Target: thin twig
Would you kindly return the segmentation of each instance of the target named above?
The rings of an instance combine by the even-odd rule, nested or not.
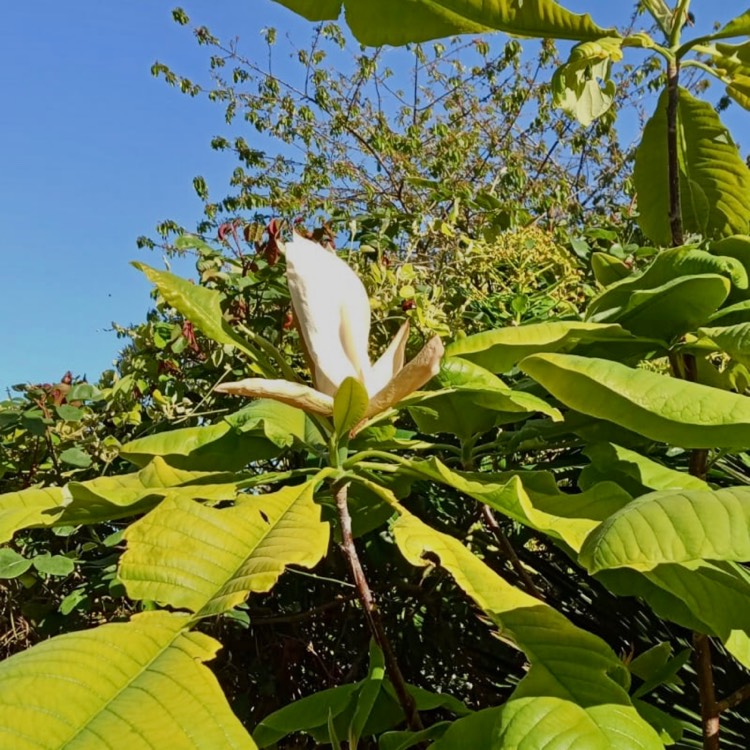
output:
[[[414,699],[408,692],[404,678],[389,640],[385,632],[381,616],[357,554],[352,532],[352,521],[348,506],[348,482],[336,482],[332,487],[339,519],[342,539],[341,549],[346,559],[356,586],[359,599],[362,605],[370,632],[375,641],[383,652],[387,673],[393,686],[410,728],[414,731],[421,731],[423,727]]]
[[[717,714],[735,707],[745,701],[750,699],[750,682],[737,690],[724,699],[717,702],[716,707]]]
[[[485,521],[509,561],[523,583],[527,593],[539,599],[543,599],[541,592],[539,591],[529,573],[524,566],[511,543],[502,529],[489,506],[482,504],[482,514]]]

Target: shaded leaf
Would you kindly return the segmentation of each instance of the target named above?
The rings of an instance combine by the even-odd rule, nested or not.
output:
[[[750,445],[750,399],[733,393],[639,369],[634,369],[612,361],[561,354],[544,354],[527,357],[521,364],[521,369],[542,385],[563,404],[580,412],[612,422],[654,440],[688,448],[730,447]]]

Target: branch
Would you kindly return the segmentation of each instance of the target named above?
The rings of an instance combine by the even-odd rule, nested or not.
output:
[[[724,699],[716,703],[717,714],[733,708],[750,698],[750,683],[740,688]]]
[[[388,676],[392,683],[410,729],[420,731],[423,727],[414,699],[408,692],[404,678],[389,640],[385,632],[381,616],[357,554],[352,532],[352,521],[348,506],[348,482],[335,482],[332,487],[340,524],[342,540],[341,549],[350,568],[365,615],[368,627],[372,636],[383,652]]]
[[[695,663],[698,676],[700,697],[703,734],[703,750],[720,750],[719,737],[720,728],[719,719],[720,708],[716,702],[712,671],[712,663],[709,637],[700,633],[693,633],[693,644],[695,652]]]

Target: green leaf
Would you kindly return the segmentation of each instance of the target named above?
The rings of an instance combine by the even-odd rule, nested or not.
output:
[[[750,10],[747,10],[729,22],[718,31],[710,35],[710,39],[716,39],[743,36],[750,34]]]
[[[253,732],[253,737],[259,748],[269,747],[293,732],[310,730],[327,726],[329,712],[334,718],[343,713],[353,702],[360,683],[344,685],[318,692],[287,705],[266,717]]]
[[[681,740],[683,736],[683,723],[662,710],[641,700],[634,699],[633,703],[636,709],[639,713],[658,733],[661,741],[667,746],[675,744]]]
[[[585,539],[603,520],[630,502],[631,496],[612,482],[604,482],[583,493],[567,494],[559,491],[553,475],[549,472],[526,472],[497,474],[461,472],[451,470],[435,457],[422,461],[411,461],[403,467],[411,474],[447,485],[500,512],[512,519],[562,542],[577,551]]]
[[[357,699],[353,717],[349,729],[348,736],[349,748],[355,750],[368,722],[379,694],[383,687],[385,676],[385,666],[383,654],[375,643],[371,641],[370,648],[370,664],[367,678],[363,681],[357,695]]]
[[[232,713],[213,674],[201,663],[213,658],[220,646],[215,640],[203,634],[185,632],[189,617],[161,612],[149,612],[135,616],[130,622],[105,625],[91,630],[70,633],[52,638],[0,663],[0,727],[8,745],[16,750],[49,750],[102,747],[167,748],[174,750],[252,750],[257,747]]]
[[[596,313],[588,312],[587,317],[594,323],[616,322],[634,334],[642,336],[651,335],[668,342],[706,323],[726,299],[730,288],[729,280],[721,276],[708,274],[678,278],[670,281],[659,287],[631,292],[624,306],[600,310]]]
[[[603,522],[586,540],[578,560],[592,573],[623,566],[646,572],[663,563],[679,563],[707,560],[750,561],[750,487],[735,487],[716,490],[678,490],[653,492],[636,499]]]
[[[336,433],[341,436],[348,432],[364,418],[369,401],[368,393],[364,386],[357,378],[347,377],[340,385],[334,397],[333,418]]]
[[[733,447],[750,445],[750,399],[733,393],[604,360],[561,354],[544,354],[527,357],[521,364],[521,369],[543,386],[563,404],[584,414],[607,420],[653,440],[689,448]]]
[[[79,468],[85,468],[91,465],[92,460],[89,454],[79,448],[73,447],[61,452],[58,457],[61,462]]]
[[[74,560],[63,555],[51,555],[49,552],[44,554],[36,556],[32,561],[34,566],[39,572],[56,576],[67,576],[75,570],[75,565]]]
[[[497,425],[518,421],[536,412],[548,415],[555,421],[562,421],[562,416],[558,410],[532,394],[511,389],[491,372],[467,360],[456,357],[445,357],[442,362],[436,380],[441,389],[436,395],[408,409],[420,431],[430,434],[446,432],[456,435],[465,440],[489,430]]]
[[[56,411],[60,419],[71,422],[76,422],[81,420],[85,414],[84,410],[78,407],[73,406],[69,404],[63,404],[56,407]]]
[[[720,349],[738,361],[746,365],[750,365],[750,323],[741,323],[736,325],[723,327],[706,327],[699,329],[699,333],[706,337]]]
[[[231,415],[225,417],[225,421],[237,430],[240,434],[252,433],[258,437],[263,436],[276,446],[280,448],[291,447],[295,441],[306,443],[307,417],[302,409],[271,399],[257,399],[247,406]]]
[[[460,357],[477,364],[494,373],[507,372],[528,355],[538,352],[568,352],[583,344],[595,342],[612,344],[620,348],[626,343],[639,341],[633,335],[616,324],[606,325],[573,321],[557,321],[503,328],[457,339],[446,347],[446,357]]]
[[[578,483],[581,488],[585,489],[607,479],[615,481],[633,495],[640,495],[652,490],[691,489],[707,489],[708,485],[704,481],[685,472],[677,471],[621,446],[610,443],[593,443],[586,446],[583,451],[591,460],[591,464],[583,469],[579,477]]]
[[[314,566],[328,550],[329,526],[320,520],[320,507],[312,500],[316,479],[303,484],[264,495],[249,495],[233,507],[221,509],[210,508],[185,498],[169,498],[126,530],[127,549],[121,559],[119,575],[131,598],[152,600],[178,608],[184,608],[204,617],[228,611],[244,601],[249,593],[270,591],[287,565]]]
[[[742,235],[734,235],[711,243],[709,247],[710,252],[715,255],[734,259],[741,265],[744,270],[746,275],[750,277],[750,236]],[[728,304],[733,304],[750,298],[750,287],[733,284],[728,300]]]
[[[519,747],[522,743],[551,750],[561,750],[577,745],[592,750],[631,750],[635,747],[655,750],[662,747],[655,732],[641,719],[631,704],[626,691],[629,674],[612,650],[599,638],[576,627],[554,609],[508,584],[455,539],[432,529],[407,512],[394,524],[393,533],[400,550],[412,565],[425,566],[427,558],[436,558],[500,630],[501,637],[523,651],[530,663],[530,669],[501,710],[495,738],[498,747]]]
[[[735,563],[701,561],[681,564],[664,564],[644,573],[625,568],[600,572],[597,577],[606,587],[619,596],[638,596],[644,599],[659,617],[669,620],[689,629],[718,637],[737,660],[750,669],[750,576],[744,567]]]
[[[682,220],[685,231],[713,238],[748,232],[750,225],[750,203],[746,200],[750,187],[750,171],[741,157],[735,144],[710,103],[696,99],[684,89],[680,89],[678,106],[679,154]],[[638,197],[639,223],[645,234],[656,243],[665,246],[671,244],[667,155],[667,93],[665,89],[654,114],[646,125],[641,143],[637,150],[633,178]]]
[[[607,311],[618,311],[628,307],[634,294],[648,290],[662,289],[671,282],[689,277],[707,275],[723,275],[732,282],[733,287],[744,290],[748,289],[748,272],[741,260],[729,253],[719,252],[726,241],[712,244],[712,253],[690,248],[674,248],[660,252],[649,266],[641,272],[630,274],[625,278],[612,284],[590,302],[587,311],[587,317],[597,319]]]
[[[0,495],[0,542],[5,542],[11,539],[17,530],[39,526],[50,526],[58,521],[64,505],[70,497],[65,489],[57,487],[32,488]]]
[[[234,430],[228,420],[211,425],[175,429],[136,439],[121,446],[119,453],[124,458],[137,466],[145,466],[156,456],[161,457],[173,467],[198,470],[239,470],[254,460],[264,460],[279,455],[282,447],[265,436],[265,424],[261,434],[256,430],[242,431],[241,426]],[[274,437],[279,434],[272,430]]]
[[[140,262],[133,262],[134,266],[145,274],[150,281],[155,284],[160,294],[167,303],[204,333],[207,337],[220,344],[232,346],[240,350],[253,361],[257,361],[257,353],[241,336],[237,334],[224,317],[221,308],[222,296],[219,292],[196,284],[165,271],[160,271]],[[273,376],[273,372],[262,372],[267,376]]]
[[[481,710],[453,722],[442,737],[431,746],[431,750],[465,750],[469,748],[496,748],[494,732],[501,709],[494,707]]]
[[[367,0],[344,0],[338,4],[330,0],[275,0],[281,4],[311,20],[334,19],[338,17],[337,6],[345,9],[347,23],[358,41],[369,46],[399,45],[467,33],[478,33],[494,29],[521,36],[583,40],[618,35],[615,29],[602,29],[594,23],[589,15],[574,14],[551,0],[491,0],[484,2],[477,0],[417,0],[405,4],[400,0],[382,0],[375,6]]]
[[[585,127],[610,109],[616,92],[615,82],[610,79],[611,62],[622,59],[622,39],[618,37],[608,37],[597,40],[584,42],[572,48],[568,61],[556,70],[552,79],[553,103],[576,119]]]
[[[0,548],[0,579],[9,579],[18,577],[27,571],[32,566],[32,561],[25,558],[17,552],[9,548]]]
[[[591,257],[591,262],[593,273],[598,283],[605,287],[628,277],[633,272],[623,261],[610,254],[603,252],[594,252]]]

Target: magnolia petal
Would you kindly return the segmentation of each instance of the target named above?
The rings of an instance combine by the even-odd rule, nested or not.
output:
[[[409,333],[409,321],[406,321],[400,328],[385,351],[373,366],[366,380],[367,391],[371,394],[376,394],[385,387],[392,377],[393,377],[404,367],[405,351]]]
[[[332,396],[346,377],[354,377],[362,380],[369,371],[368,342],[370,323],[369,301],[362,282],[352,269],[340,258],[320,245],[295,234],[293,241],[285,245],[288,284],[299,327],[314,367],[313,376],[316,387],[323,393]]]
[[[441,359],[445,350],[440,338],[436,336],[429,340],[419,353],[396,374],[390,380],[370,401],[364,418],[369,418],[385,410],[394,405],[426,383],[439,372]]]
[[[333,398],[303,384],[277,379],[251,378],[242,381],[219,384],[214,391],[225,393],[256,398],[269,398],[300,408],[305,411],[330,416],[333,411]]]

